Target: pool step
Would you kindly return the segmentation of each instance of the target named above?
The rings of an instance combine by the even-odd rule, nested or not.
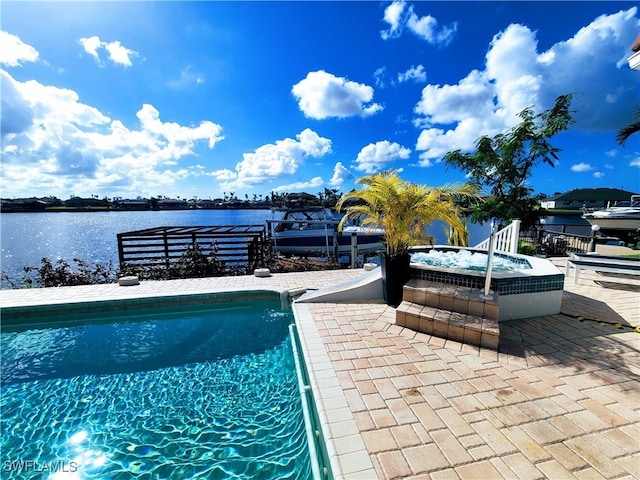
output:
[[[465,287],[424,280],[412,279],[404,286],[403,295],[403,301],[396,310],[396,324],[422,333],[488,348],[497,349],[499,342],[498,304],[497,293],[493,293],[493,299],[488,300],[480,298],[481,290],[477,288]]]

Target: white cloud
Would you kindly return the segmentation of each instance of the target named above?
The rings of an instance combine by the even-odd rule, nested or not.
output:
[[[181,70],[179,77],[168,81],[167,86],[174,89],[181,89],[189,87],[193,85],[200,85],[204,83],[205,79],[203,75],[192,72],[191,67],[187,66]]]
[[[2,102],[3,114],[8,105],[12,114],[9,118],[2,116],[3,173],[0,180],[3,191],[32,194],[38,190],[53,194],[67,194],[71,191],[79,195],[104,191],[109,194],[132,192],[139,194],[157,194],[157,187],[170,185],[186,176],[200,174],[196,167],[185,166],[172,170],[184,159],[198,154],[197,149],[203,141],[210,149],[223,138],[220,126],[206,120],[193,128],[160,120],[160,113],[152,105],[143,105],[137,114],[140,124],[138,129],[130,129],[119,120],[110,118],[94,107],[82,103],[77,93],[71,90],[41,84],[35,81],[19,82],[2,70]]]
[[[370,144],[362,148],[356,159],[356,163],[355,170],[362,171],[366,173],[373,173],[382,169],[390,163],[396,160],[405,160],[409,158],[411,150],[402,146],[397,143],[392,143],[385,139],[374,144]]]
[[[396,0],[385,8],[383,20],[389,24],[389,29],[381,32],[381,37],[386,40],[387,39],[396,37],[400,35],[402,28],[402,16],[406,6],[406,3],[402,0],[400,1]]]
[[[285,192],[289,192],[302,191],[308,189],[313,189],[322,186],[324,182],[322,177],[313,177],[310,181],[304,182],[297,182],[286,185],[279,186],[274,188],[273,191]]]
[[[299,107],[306,117],[315,119],[342,118],[353,116],[360,116],[365,117],[376,114],[384,108],[380,105],[372,102],[374,92],[371,86],[351,81],[320,70],[308,73],[307,77],[292,87],[292,92],[298,102]]]
[[[398,74],[398,81],[401,83],[411,80],[417,82],[422,82],[426,80],[427,76],[423,65],[419,65],[417,66],[413,66],[406,71],[402,73]]]
[[[419,17],[413,12],[413,5],[409,9],[409,17],[407,21],[407,25],[410,30],[419,37],[431,44],[439,44],[446,45],[450,43],[457,30],[457,24],[455,23],[438,29],[438,21],[430,15]]]
[[[131,58],[139,55],[138,53],[123,46],[119,41],[107,42],[101,41],[98,36],[93,36],[79,39],[78,42],[82,45],[85,52],[92,56],[100,65],[102,62],[99,51],[101,49],[105,49],[108,54],[108,58],[115,63],[127,67],[132,66]]]
[[[12,67],[20,66],[24,62],[34,62],[38,60],[39,54],[36,49],[29,45],[24,43],[21,39],[7,32],[0,30],[0,64]]]
[[[384,67],[377,68],[373,75],[375,80],[376,86],[383,88],[386,86],[386,79],[387,75],[386,71],[386,67],[382,66]]]
[[[619,152],[618,151],[618,150],[613,149],[606,152],[605,151],[605,155],[611,158],[613,158],[617,156]]]
[[[576,123],[571,129],[587,131],[600,131],[615,130],[632,116],[637,99],[635,72],[630,70],[621,60],[628,57],[629,46],[636,37],[640,22],[636,16],[638,8],[634,7],[624,11],[599,17],[568,40],[556,43],[547,52],[539,52],[535,33],[525,26],[514,23],[495,35],[488,48],[484,70],[473,70],[456,85],[426,85],[414,110],[417,115],[414,123],[422,129],[415,149],[420,151],[421,165],[427,166],[439,160],[449,151],[459,149],[468,151],[474,148],[475,141],[483,135],[492,135],[510,128],[519,121],[517,113],[531,105],[538,111],[550,108],[557,96],[576,92],[572,106]]]
[[[100,59],[98,52],[98,48],[102,47],[102,43],[98,36],[88,37],[79,39],[78,41],[83,47],[86,53],[91,54],[89,55],[93,56],[99,63]]]
[[[329,182],[331,186],[337,187],[341,185],[352,177],[352,175],[346,167],[345,168],[341,162],[337,162],[334,167],[334,172],[332,177]]]
[[[420,121],[427,126],[435,124],[448,124],[463,121],[472,117],[486,118],[492,114],[494,107],[493,101],[494,93],[494,86],[483,72],[474,70],[456,85],[427,85],[422,92],[422,97],[414,109],[415,113],[421,115]]]
[[[571,170],[575,172],[583,172],[590,171],[594,169],[594,167],[590,166],[592,165],[582,162],[581,163],[572,165]]]
[[[640,167],[640,157],[632,160],[629,164],[631,166]]]
[[[228,175],[229,170],[224,170],[220,173],[214,172],[213,176],[218,176],[222,175],[230,178],[221,185],[224,189],[238,189],[255,186],[276,179],[294,174],[302,164],[307,157],[322,157],[331,151],[331,140],[319,136],[316,132],[306,129],[297,135],[295,139],[288,138],[258,147],[254,152],[243,154],[243,160],[236,164],[233,178]]]
[[[396,0],[385,9],[383,20],[389,25],[389,28],[380,32],[381,38],[385,40],[399,37],[406,27],[417,36],[431,44],[437,44],[446,45],[450,43],[457,30],[457,24],[455,23],[439,28],[437,19],[429,15],[419,17],[414,11],[413,5],[408,6],[404,0]]]
[[[593,175],[594,178],[602,178],[606,175],[602,172],[596,171],[598,172],[594,172]]]

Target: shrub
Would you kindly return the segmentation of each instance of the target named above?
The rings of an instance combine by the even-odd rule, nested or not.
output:
[[[85,285],[110,283],[115,280],[115,274],[111,260],[105,265],[98,263],[92,263],[74,258],[75,269],[73,269],[71,264],[63,259],[59,259],[54,263],[47,258],[42,258],[39,267],[34,267],[28,266],[23,268],[23,282],[28,287],[52,287]]]
[[[529,255],[533,255],[535,254],[537,249],[537,245],[534,243],[529,242],[521,240],[519,240],[518,243],[518,253],[520,254]]]

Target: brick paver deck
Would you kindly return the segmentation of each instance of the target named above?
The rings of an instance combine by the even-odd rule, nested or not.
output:
[[[502,322],[499,351],[463,344],[415,332],[395,325],[395,310],[379,302],[296,304],[295,308],[327,438],[337,478],[362,479],[499,479],[640,479],[640,334],[633,329],[640,326],[640,281],[585,272],[577,285],[565,280],[562,315]],[[360,275],[361,270],[274,275],[268,278],[237,277],[141,283],[138,287],[99,286],[0,291],[0,307],[27,305],[264,288],[282,290],[300,287],[319,288]],[[564,259],[555,261],[562,271]]]

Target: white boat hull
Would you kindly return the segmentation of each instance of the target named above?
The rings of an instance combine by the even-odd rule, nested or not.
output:
[[[268,230],[272,239],[274,251],[278,254],[308,256],[337,256],[351,255],[353,247],[352,242],[356,246],[358,254],[366,254],[380,251],[385,248],[383,230],[350,225],[344,227],[342,231],[338,231],[338,220],[322,210],[307,211],[303,210],[295,210],[288,212],[281,220],[267,220]]]
[[[614,218],[598,217],[585,215],[584,218],[592,225],[597,225],[601,227],[601,229],[612,230],[623,230],[627,231],[632,230],[636,230],[640,228],[640,218]]]

